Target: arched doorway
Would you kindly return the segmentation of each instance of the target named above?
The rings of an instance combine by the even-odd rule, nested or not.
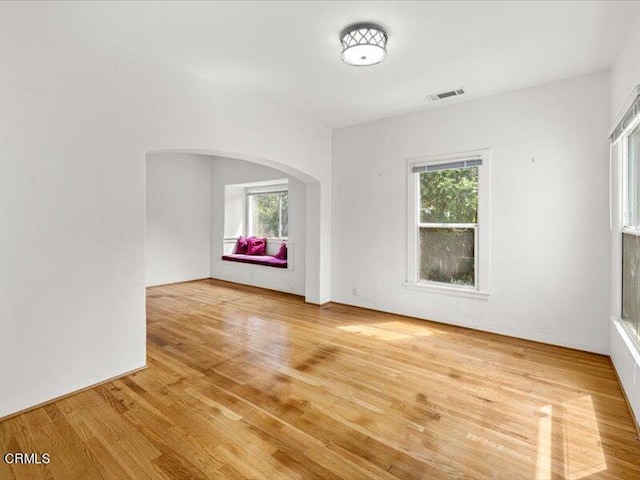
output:
[[[146,220],[147,225],[146,270],[147,284],[172,283],[171,279],[178,281],[197,278],[212,277],[303,294],[309,303],[321,303],[320,238],[321,227],[320,202],[321,189],[319,180],[283,163],[264,158],[224,151],[195,149],[168,149],[147,152],[145,165],[146,181],[154,184],[145,184]],[[221,198],[220,186],[225,182],[236,183],[238,179],[247,178],[247,171],[261,172],[268,176],[270,172],[277,172],[291,179],[294,185],[300,185],[297,195],[303,195],[297,214],[303,229],[298,236],[298,242],[292,246],[298,251],[293,274],[286,278],[278,289],[276,273],[260,269],[254,279],[254,273],[248,273],[251,277],[243,278],[241,274],[233,275],[227,265],[221,265],[218,261],[223,239],[220,228],[220,216],[224,208]],[[207,180],[202,178],[205,174],[206,162],[211,162],[212,168],[209,186],[211,190],[211,208],[219,209],[211,215],[210,260],[209,269],[200,265],[204,256],[205,227],[196,219],[191,218],[191,222],[179,220],[174,227],[186,231],[189,252],[180,252],[182,265],[193,265],[183,268],[185,277],[178,271],[174,277],[166,276],[165,282],[155,273],[151,272],[151,267],[157,267],[155,272],[164,267],[153,259],[163,258],[160,251],[149,252],[158,245],[157,239],[177,234],[170,225],[164,225],[166,231],[156,231],[157,222],[149,226],[150,217],[157,213],[149,207],[161,205],[170,205],[172,198],[160,198],[168,192],[179,197],[182,189],[182,199],[170,207],[173,211],[174,219],[186,211],[188,215],[206,215],[205,199],[196,197],[206,196]],[[175,190],[156,191],[158,179],[150,179],[149,175],[158,169],[159,162],[176,161],[182,160],[186,169],[163,171],[164,179],[176,184]],[[193,182],[194,192],[188,192],[189,182]],[[225,181],[216,178],[216,165],[218,177],[222,171]],[[169,245],[174,252],[186,249]],[[172,223],[171,219],[163,218],[164,223]],[[149,169],[149,162],[155,162]],[[149,201],[149,195],[155,196]],[[178,168],[170,165],[169,169]],[[202,252],[198,259],[198,251]]]

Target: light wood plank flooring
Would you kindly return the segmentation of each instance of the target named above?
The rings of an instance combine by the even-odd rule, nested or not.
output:
[[[339,305],[319,307],[305,304],[301,298],[212,280],[205,280],[148,289],[148,369],[0,422],[0,452],[49,452],[52,461],[47,465],[8,465],[0,460],[0,479],[322,479],[631,479],[640,480],[640,444],[634,439],[636,432],[608,357]]]

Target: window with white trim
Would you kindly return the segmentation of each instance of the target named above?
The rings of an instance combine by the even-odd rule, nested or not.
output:
[[[264,237],[271,238],[284,239],[288,238],[288,187],[286,185],[264,190],[247,190],[247,214],[248,236]]]
[[[636,119],[636,125],[621,136],[621,141],[623,156],[623,195],[622,262],[622,282],[621,315],[625,325],[636,340],[640,342],[640,125]]]
[[[624,327],[627,338],[631,342],[626,344],[640,352],[640,85],[636,85],[609,131],[609,137],[611,142],[609,171],[610,191],[610,229],[614,240],[611,245],[612,275],[612,313],[617,325]]]
[[[419,286],[460,290],[468,292],[487,292],[488,285],[488,151],[479,151],[430,158],[409,162],[409,227],[408,284]]]

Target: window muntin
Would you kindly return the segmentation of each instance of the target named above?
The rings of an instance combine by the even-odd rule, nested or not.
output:
[[[477,282],[478,202],[478,170],[481,161],[472,159],[414,168],[414,172],[425,170],[419,173],[417,229],[418,229],[418,281],[476,288]]]
[[[640,124],[626,137],[626,150],[627,154],[626,163],[626,176],[625,183],[626,187],[625,216],[623,223],[624,227],[634,229],[640,229]]]
[[[288,190],[279,190],[277,191],[252,191],[247,194],[248,235],[252,236],[284,239],[288,238]]]

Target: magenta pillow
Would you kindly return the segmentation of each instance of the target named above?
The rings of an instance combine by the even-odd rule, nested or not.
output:
[[[235,252],[233,253],[240,254],[247,254],[248,246],[248,240],[246,237],[240,236],[237,241],[236,246]]]
[[[266,238],[249,237],[248,242],[248,248],[247,255],[257,255],[261,256],[265,255],[266,251]]]
[[[274,257],[275,258],[282,260],[286,260],[287,258],[287,247],[286,243],[282,243],[279,250]]]

